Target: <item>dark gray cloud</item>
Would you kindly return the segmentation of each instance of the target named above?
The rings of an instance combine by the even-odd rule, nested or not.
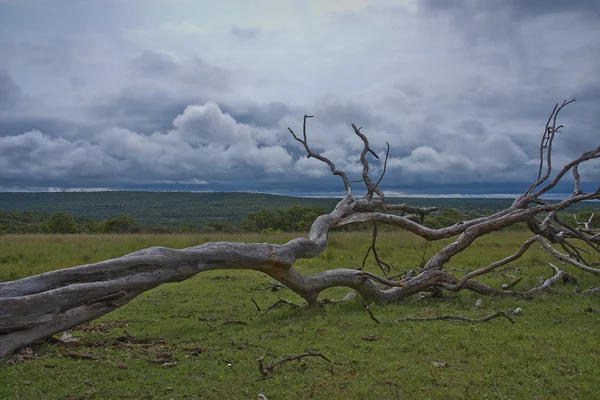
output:
[[[464,120],[458,123],[454,130],[460,132],[464,132],[477,135],[482,135],[486,133],[486,129],[483,123],[478,120],[471,119],[467,120]]]
[[[172,121],[189,105],[202,104],[216,97],[215,93],[228,90],[233,79],[230,71],[196,57],[178,61],[169,53],[147,50],[129,59],[127,72],[128,82],[116,92],[95,97],[86,107],[89,118],[99,124],[122,127],[136,132],[149,133],[166,130],[172,126]]]
[[[179,60],[167,53],[151,50],[147,50],[133,57],[130,61],[131,70],[129,71],[129,77],[136,79],[146,84],[151,83],[155,86],[161,84],[167,84],[171,86],[177,85],[186,88],[190,91],[196,89],[204,91],[208,89],[216,89],[223,90],[228,88],[231,82],[232,76],[230,71],[217,65],[206,61],[196,56]]]
[[[137,86],[128,88],[115,95],[96,99],[88,105],[87,110],[90,119],[104,125],[111,126],[118,126],[135,131],[149,134],[155,131],[161,131],[171,128],[173,119],[188,105],[202,103],[207,100],[200,97],[174,96],[169,92],[161,89],[147,88]]]
[[[259,126],[269,128],[276,128],[280,127],[280,122],[285,116],[297,114],[298,117],[302,111],[296,110],[286,103],[280,102],[275,102],[261,103],[249,101],[239,102],[234,101],[230,104],[226,103],[221,105],[224,111],[232,115],[238,122],[254,126]]]
[[[563,164],[598,142],[600,127],[600,28],[594,21],[598,7],[597,2],[485,1],[422,1],[416,11],[397,1],[372,1],[364,7],[348,7],[323,0],[321,11],[296,18],[257,19],[253,17],[216,22],[209,18],[192,25],[185,10],[176,18],[179,2],[170,2],[170,19],[163,19],[160,12],[149,12],[132,25],[67,36],[48,25],[39,36],[8,26],[15,38],[0,38],[0,69],[7,71],[0,78],[0,187],[103,187],[178,190],[242,190],[302,194],[340,193],[342,186],[323,163],[305,157],[302,147],[287,131],[288,126],[301,134],[303,114],[315,115],[308,123],[309,144],[354,177],[361,176],[360,143],[349,124],[362,126],[374,149],[382,155],[387,141],[392,149],[384,189],[399,193],[441,194],[446,193],[515,193],[524,189],[535,174],[540,133],[554,102],[575,96],[579,100],[563,112],[564,133],[556,139],[555,165]],[[581,168],[586,183],[600,180],[600,167]],[[148,0],[148,10],[163,10],[164,3]],[[373,173],[377,175],[382,163],[373,161]],[[110,2],[113,11],[126,2]],[[357,22],[370,29],[355,30]],[[281,14],[291,10],[282,5]],[[86,13],[78,24],[85,25]]]
[[[161,77],[173,75],[179,73],[179,66],[169,54],[147,50],[132,59],[131,62],[134,70],[146,76],[153,77]]]
[[[587,16],[600,17],[600,3],[594,0],[571,0],[567,1],[557,0],[509,0],[497,1],[475,0],[420,0],[419,5],[423,10],[437,12],[448,12],[461,13],[467,15],[476,12],[497,12],[503,10],[507,10],[514,16],[528,18],[547,15],[557,14],[572,13],[581,14]]]
[[[511,8],[516,15],[525,16],[536,16],[548,14],[552,14],[575,13],[590,17],[596,18],[600,17],[600,3],[594,0],[571,0],[567,1],[555,0],[528,0],[524,1],[516,0],[507,0],[506,5]]]
[[[30,116],[31,115],[16,117],[8,115],[4,116],[0,116],[0,136],[16,136],[22,133],[34,130],[39,130],[44,132],[53,137],[58,137],[63,136],[82,127],[76,124],[71,121],[54,118]]]
[[[5,110],[16,108],[21,99],[22,95],[21,89],[6,71],[0,71],[0,114]]]

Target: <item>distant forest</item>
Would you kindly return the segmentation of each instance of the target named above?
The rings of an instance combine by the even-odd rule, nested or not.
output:
[[[0,193],[0,233],[117,233],[222,232],[300,232],[308,230],[313,220],[319,215],[331,211],[339,199],[331,198],[304,198],[252,193],[199,193],[177,192],[123,192],[18,193]],[[425,223],[432,228],[450,225],[468,218],[489,214],[507,207],[512,203],[512,199],[412,198],[387,198],[389,203],[405,202],[414,205],[440,207],[439,211],[427,217]],[[587,220],[594,210],[598,210],[593,224],[600,224],[600,203],[588,201],[569,211],[578,214],[579,221]],[[567,222],[574,223],[572,214],[564,215]],[[369,229],[359,226],[351,229]]]

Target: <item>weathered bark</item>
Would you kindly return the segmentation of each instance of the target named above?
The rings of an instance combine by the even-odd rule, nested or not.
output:
[[[600,270],[582,256],[584,249],[572,242],[580,241],[591,251],[600,252],[600,234],[590,228],[591,218],[583,229],[568,226],[560,221],[557,213],[582,200],[600,200],[600,185],[595,192],[585,193],[580,189],[579,164],[600,157],[600,147],[585,153],[565,166],[549,184],[542,186],[550,176],[552,141],[557,130],[556,117],[567,101],[560,106],[556,105],[546,126],[540,150],[540,164],[537,180],[509,208],[485,217],[477,218],[439,229],[431,229],[423,225],[424,217],[437,209],[385,203],[384,195],[379,186],[385,172],[389,150],[388,146],[381,176],[375,184],[369,177],[368,153],[376,156],[367,139],[356,126],[352,125],[354,132],[364,143],[360,158],[363,165],[362,180],[368,193],[360,199],[353,196],[350,181],[345,173],[338,170],[330,160],[312,151],[307,143],[306,122],[309,116],[305,116],[302,139],[289,129],[295,139],[304,145],[307,154],[326,163],[334,175],[340,176],[348,193],[331,213],[320,216],[314,222],[308,236],[294,239],[284,244],[218,242],[177,250],[160,247],[152,247],[114,259],[50,272],[0,284],[0,358],[20,347],[97,318],[125,304],[140,294],[163,283],[181,281],[203,272],[218,269],[250,269],[267,274],[304,298],[309,305],[319,305],[318,295],[327,288],[340,286],[353,289],[365,299],[377,301],[395,301],[423,292],[457,291],[465,289],[479,293],[496,295],[533,294],[549,289],[552,284],[563,278],[564,273],[552,264],[555,275],[540,286],[521,293],[511,290],[494,288],[472,280],[519,258],[535,243],[539,243],[549,254],[586,272],[600,274]],[[335,269],[305,276],[292,266],[298,258],[312,258],[322,253],[327,246],[329,231],[333,228],[362,222],[391,225],[402,228],[430,241],[456,237],[428,260],[418,274],[395,281],[355,269]],[[457,278],[443,269],[454,256],[464,251],[479,237],[524,221],[533,234],[515,253],[486,267]],[[573,172],[574,192],[562,201],[550,204],[539,198],[557,184],[569,170]],[[381,263],[375,249],[378,232],[375,227],[371,248],[380,267]],[[552,244],[558,244],[567,254],[560,252]]]

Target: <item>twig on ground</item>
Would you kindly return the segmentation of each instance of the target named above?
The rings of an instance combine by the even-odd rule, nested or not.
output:
[[[465,322],[478,323],[487,322],[496,318],[503,317],[507,319],[512,323],[514,322],[505,312],[499,311],[497,312],[482,318],[476,319],[469,318],[457,315],[443,315],[436,317],[406,317],[394,320],[393,322],[401,322],[424,321],[449,320],[457,320]]]
[[[258,312],[261,312],[261,309],[255,300],[252,298],[251,300],[254,304],[256,307]]]
[[[286,286],[277,282],[268,282],[268,284],[266,287],[258,288],[252,288],[249,290],[270,290],[274,292],[275,292],[281,289],[286,288]]]
[[[274,368],[279,365],[285,362],[296,360],[306,357],[319,357],[330,363],[332,362],[327,357],[320,353],[307,352],[299,355],[284,358],[278,361],[268,365],[264,366],[264,357],[257,358],[259,371],[265,379],[268,375],[272,373]]]
[[[283,305],[288,305],[294,308],[299,308],[299,305],[296,304],[290,301],[281,298],[277,298],[279,299],[273,304],[266,309],[265,310],[262,315],[264,316],[266,314],[270,311]]]
[[[378,324],[380,324],[380,322],[374,315],[371,310],[369,305],[368,304],[365,300],[361,298],[362,302],[363,305],[370,316],[371,319]]]
[[[523,278],[521,277],[519,278],[518,278],[508,284],[507,283],[505,288],[503,284],[503,287],[501,288],[506,289],[513,289],[517,284],[521,282]]]
[[[580,293],[586,295],[589,294],[594,294],[600,292],[600,286],[596,287],[593,287],[585,290]]]
[[[98,355],[94,354],[85,354],[73,352],[70,352],[66,354],[68,357],[78,359],[86,359],[93,360],[98,359]]]

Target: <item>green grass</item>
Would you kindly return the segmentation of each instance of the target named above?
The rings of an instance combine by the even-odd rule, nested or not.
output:
[[[575,286],[558,284],[555,291],[532,299],[484,297],[482,310],[472,310],[478,295],[466,292],[442,301],[412,299],[398,304],[372,304],[372,312],[384,323],[377,325],[370,319],[359,300],[316,309],[281,307],[261,316],[252,302],[252,298],[264,309],[280,297],[301,304],[301,299],[286,289],[276,292],[253,289],[266,287],[271,278],[255,271],[213,271],[176,284],[166,284],[143,294],[125,306],[70,333],[82,340],[74,345],[46,344],[33,348],[35,359],[18,354],[0,364],[0,399],[75,398],[98,399],[148,398],[199,399],[255,399],[258,392],[270,399],[467,399],[549,399],[562,398],[585,399],[600,398],[600,351],[597,333],[600,313],[586,312],[585,308],[599,309],[599,297],[578,295]],[[0,280],[15,279],[49,270],[102,260],[154,245],[181,248],[213,240],[284,242],[292,235],[228,235],[0,236]],[[314,273],[329,268],[359,266],[371,234],[333,233],[330,246],[319,258],[298,261],[297,266],[303,273]],[[506,231],[479,239],[466,254],[459,256],[448,268],[458,276],[513,252],[527,236]],[[380,256],[401,270],[420,264],[424,242],[407,233],[390,233],[379,238]],[[519,268],[503,273],[525,277],[519,287],[538,284],[538,277],[549,277],[548,256],[534,246],[522,259],[509,265]],[[496,311],[509,311],[521,306],[524,314],[514,317],[516,324],[500,318],[481,325],[453,321],[392,323],[394,319],[406,316],[432,316],[451,313],[478,318]],[[277,366],[271,378],[262,379],[255,360],[263,355],[267,364],[310,349],[319,351],[334,361],[333,365],[314,357]],[[600,284],[599,279],[566,269],[578,278],[581,289]],[[113,342],[125,333],[137,338],[162,339],[139,344]],[[515,279],[496,271],[484,280],[495,285]],[[324,297],[341,298],[349,289],[338,288],[325,291]],[[97,354],[96,360],[72,359],[68,353]],[[429,255],[443,244],[434,242],[425,249]],[[432,365],[435,361],[448,363],[445,368]],[[163,362],[178,362],[174,367],[162,366]],[[377,272],[371,260],[369,270]]]

